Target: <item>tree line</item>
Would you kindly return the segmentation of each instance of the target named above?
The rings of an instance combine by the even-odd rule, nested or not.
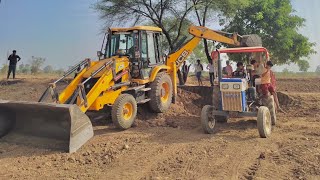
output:
[[[42,57],[38,57],[32,56],[30,61],[29,63],[25,63],[21,62],[18,66],[17,64],[17,73],[28,74],[30,74],[35,75],[40,73],[51,74],[59,74],[59,75],[63,74],[65,70],[61,68],[59,69],[55,69],[53,66],[49,65],[45,65],[46,59]],[[8,64],[3,64],[1,68],[0,69],[0,73],[3,74],[7,73],[8,69]]]
[[[203,26],[209,26],[219,23],[221,30],[232,33],[237,31],[240,35],[251,34],[257,34],[263,39],[263,46],[268,49],[273,62],[279,65],[293,63],[304,69],[309,65],[308,61],[310,55],[316,53],[314,49],[315,43],[310,41],[305,35],[300,33],[298,30],[304,26],[305,19],[296,15],[290,0],[100,0],[94,5],[94,9],[101,15],[101,19],[105,22],[107,27],[114,26],[124,26],[141,24],[157,26],[162,29],[164,35],[166,40],[167,52],[173,52],[185,37],[191,37],[188,33],[188,28],[191,24]],[[214,48],[218,48],[222,46],[221,44],[208,42],[203,39],[203,51],[199,51],[204,54],[204,58],[211,62],[210,51]],[[230,56],[230,60],[245,61],[244,55],[238,56]]]

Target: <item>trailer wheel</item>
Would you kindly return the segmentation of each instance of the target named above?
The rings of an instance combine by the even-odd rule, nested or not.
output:
[[[215,118],[212,113],[213,107],[209,105],[205,105],[202,109],[201,114],[201,121],[202,127],[205,133],[210,134],[214,133],[214,129],[216,122]]]
[[[112,107],[112,111],[111,113],[113,122],[116,127],[123,130],[127,129],[131,127],[136,117],[137,111],[137,103],[135,99],[132,95],[126,94],[121,94],[116,100],[113,106]]]
[[[268,108],[264,106],[260,106],[258,110],[257,121],[257,125],[259,134],[261,138],[267,138],[271,133],[272,125],[271,121],[271,117],[270,112]]]
[[[154,81],[152,82],[150,86],[151,90],[149,92],[149,99],[150,97],[149,105],[152,111],[157,112],[155,113],[160,113],[164,112],[169,109],[170,106],[172,102],[173,91],[172,82],[170,76],[166,73],[159,73],[156,77]]]

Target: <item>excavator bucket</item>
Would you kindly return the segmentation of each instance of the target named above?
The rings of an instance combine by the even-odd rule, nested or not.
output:
[[[262,40],[260,36],[256,34],[252,34],[248,35],[243,35],[242,39],[241,40],[241,47],[251,47],[260,46],[258,47],[262,46]]]
[[[90,120],[76,105],[54,104],[42,103],[7,101],[0,100],[0,143],[1,141],[35,147],[49,149],[55,149],[69,152],[71,153],[76,151],[91,138],[93,137],[93,128]]]

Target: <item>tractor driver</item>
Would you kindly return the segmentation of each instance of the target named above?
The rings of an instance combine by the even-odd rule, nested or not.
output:
[[[254,60],[251,60],[250,64],[253,65],[252,78],[253,85],[255,88],[255,79],[260,78],[262,73],[263,73],[264,67],[262,63],[258,63],[257,61],[253,59]]]
[[[237,67],[236,71],[233,72],[232,76],[235,78],[246,78],[246,75],[247,73],[244,67],[243,62],[238,62],[237,65]]]

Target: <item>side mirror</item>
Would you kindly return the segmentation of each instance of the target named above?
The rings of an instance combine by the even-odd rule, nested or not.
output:
[[[100,58],[104,55],[101,51],[97,51],[97,56]]]

